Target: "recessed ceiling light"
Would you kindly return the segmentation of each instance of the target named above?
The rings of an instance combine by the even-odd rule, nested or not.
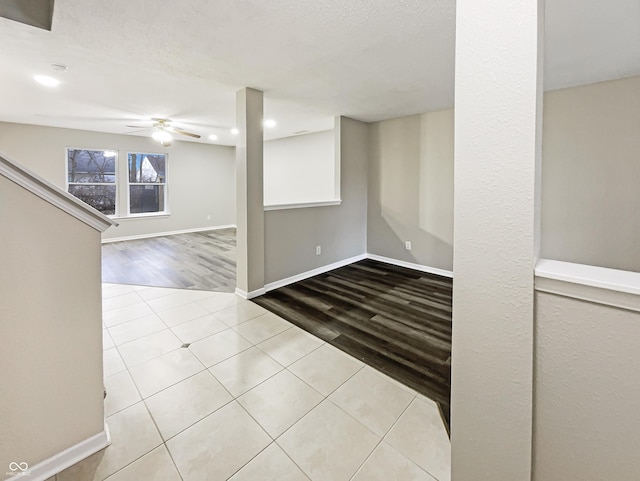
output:
[[[218,140],[218,136],[216,134],[212,134],[208,136],[209,140],[214,141]]]
[[[34,75],[34,80],[35,80],[42,85],[49,87],[55,87],[59,86],[61,82],[57,79],[53,77],[46,75]]]
[[[264,121],[264,126],[268,128],[274,128],[277,124],[277,122],[275,120],[271,119],[267,119],[265,120]]]
[[[239,129],[237,128],[232,128],[231,130],[231,134],[236,135],[240,134],[239,133]]]

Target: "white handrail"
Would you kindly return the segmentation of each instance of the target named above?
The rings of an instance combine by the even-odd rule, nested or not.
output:
[[[10,180],[70,215],[82,221],[97,230],[103,232],[111,226],[118,225],[116,222],[45,179],[39,176],[10,158],[6,155],[0,152],[0,175]]]

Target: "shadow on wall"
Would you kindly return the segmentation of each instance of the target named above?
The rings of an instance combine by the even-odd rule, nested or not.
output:
[[[390,254],[377,254],[395,259],[451,271],[452,269],[452,256],[453,244],[442,239],[422,229],[411,232],[407,232],[406,226],[396,220],[394,216],[387,212],[383,212],[381,216],[383,221],[378,226],[378,233],[382,233],[387,241],[396,246]],[[406,249],[406,241],[411,242],[411,250]],[[376,252],[369,252],[376,255]]]
[[[371,125],[371,153],[368,227],[369,235],[368,251],[373,254],[452,271],[453,256],[453,109],[379,122]],[[411,250],[406,250],[406,241],[411,242]]]

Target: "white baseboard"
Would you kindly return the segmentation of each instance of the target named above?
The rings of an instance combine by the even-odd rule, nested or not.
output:
[[[58,473],[112,444],[108,428],[105,422],[103,431],[27,469],[27,471],[20,472],[20,476],[14,477],[17,479],[25,476],[31,481],[45,481]]]
[[[265,292],[267,292],[309,278],[352,263],[365,259],[367,256],[364,254],[346,259],[327,265],[289,277],[281,280],[266,284],[264,288]]]
[[[251,299],[262,295],[266,293],[266,289],[262,288],[249,292],[246,291],[236,287],[235,292],[235,294],[243,298],[244,299]]]
[[[420,271],[442,276],[444,277],[453,278],[453,272],[451,271],[441,269],[419,264],[407,262],[373,254],[367,254],[366,257],[370,259],[385,263]]]
[[[197,228],[163,232],[158,232],[154,233],[120,237],[114,238],[103,239],[101,244],[116,242],[142,239],[166,236],[171,235],[190,233],[211,231],[238,227],[234,224],[227,225],[223,225],[208,227],[203,227]]]
[[[280,288],[306,279],[353,263],[365,259],[370,259],[389,264],[442,276],[444,277],[453,278],[453,272],[441,269],[394,259],[382,256],[371,254],[363,254],[346,259],[308,271],[283,279],[266,284],[263,288],[248,292],[238,288],[235,289],[235,294],[245,299],[252,299],[272,290]]]

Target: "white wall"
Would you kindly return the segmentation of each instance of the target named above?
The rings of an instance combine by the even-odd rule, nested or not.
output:
[[[0,267],[0,339],[4,340],[0,353],[2,376],[0,392],[0,473],[7,471],[10,462],[27,463],[30,467],[104,431],[103,397],[101,284],[100,272],[101,258],[100,232],[92,228],[8,180],[0,175]]]
[[[453,264],[453,109],[376,122],[370,125],[370,157],[368,191],[367,249],[369,253],[404,261],[452,271]],[[405,250],[405,241],[412,241],[412,251]]]
[[[265,283],[275,282],[307,271],[366,253],[368,125],[358,121],[342,117],[338,120],[337,131],[337,142],[340,154],[342,202],[340,206],[332,206],[265,211]],[[316,256],[316,245],[322,245],[322,255]]]
[[[157,142],[145,137],[110,134],[104,133],[0,122],[0,150],[59,187],[65,189],[66,158],[65,147],[108,149],[119,150],[119,163],[126,163],[127,152],[168,152],[168,205],[171,215],[162,217],[128,218],[118,218],[119,226],[108,229],[103,235],[103,239],[124,237],[148,234],[235,224],[235,177],[234,148],[229,147],[177,141],[169,148],[162,149]]]
[[[544,114],[542,204],[542,256],[546,258],[626,270],[640,271],[640,223],[637,212],[640,201],[640,77],[619,80],[548,92],[545,96]]]
[[[604,480],[637,481],[640,471],[640,398],[638,341],[640,337],[640,313],[547,293],[536,293],[536,334],[533,468],[535,481],[568,480],[599,481]]]
[[[314,202],[332,200],[337,198],[335,191],[335,137],[334,130],[301,135],[268,141],[264,142],[264,205],[273,205]]]

